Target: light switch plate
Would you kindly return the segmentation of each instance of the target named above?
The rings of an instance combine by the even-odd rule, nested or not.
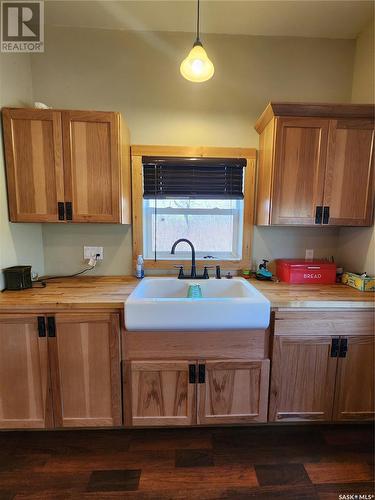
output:
[[[94,246],[84,246],[84,260],[88,260],[93,257],[95,258],[96,255],[99,255],[97,259],[98,260],[103,260],[104,255],[103,248],[104,247]]]
[[[312,261],[314,257],[314,249],[306,249],[305,252],[305,260],[310,261]]]

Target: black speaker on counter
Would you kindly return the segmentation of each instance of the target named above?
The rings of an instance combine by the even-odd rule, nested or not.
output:
[[[25,289],[32,288],[31,270],[31,266],[13,266],[2,270],[4,271],[5,284],[5,290],[21,290]]]

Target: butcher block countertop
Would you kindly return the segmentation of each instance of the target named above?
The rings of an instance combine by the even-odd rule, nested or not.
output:
[[[41,311],[46,312],[56,311],[64,309],[74,310],[91,309],[110,309],[115,310],[122,309],[128,296],[139,282],[136,278],[127,276],[108,276],[104,277],[88,277],[56,279],[49,281],[45,288],[36,288],[20,291],[5,291],[0,294],[0,313],[17,313]],[[291,285],[286,283],[262,282],[255,280],[250,280],[253,285],[270,300],[272,309],[297,309],[301,308],[312,309],[365,309],[374,308],[374,300],[375,296],[373,292],[361,292],[345,285]]]

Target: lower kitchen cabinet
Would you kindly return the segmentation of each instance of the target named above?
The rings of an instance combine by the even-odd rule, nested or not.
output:
[[[374,379],[375,365],[374,360],[375,340],[373,335],[365,336],[349,336],[343,338],[344,347],[341,353],[343,357],[339,358],[336,385],[336,397],[334,409],[334,420],[366,420],[373,419],[375,415],[374,386]]]
[[[44,322],[44,317],[40,318],[30,315],[0,315],[0,428],[42,428],[51,427],[53,422],[52,405],[49,388],[49,374],[47,336],[39,337],[38,326],[38,320]]]
[[[56,337],[49,338],[51,358],[51,372],[54,397],[54,418],[56,427],[83,427],[116,426],[121,424],[121,400],[119,318],[117,314],[97,313],[82,315],[60,313],[55,315],[55,325]]]
[[[267,422],[267,416],[269,372],[269,359],[255,361],[240,360],[226,361],[207,361],[202,365],[198,364],[198,382],[201,375],[199,371],[203,371],[202,383],[198,383],[198,424],[216,424],[262,422]]]
[[[0,315],[0,428],[88,427],[121,425],[121,413],[120,342],[119,315],[110,313],[62,313],[51,315]]]
[[[195,423],[196,401],[196,386],[192,379],[192,372],[195,372],[195,361],[132,361],[130,372],[131,381],[128,387],[131,392],[131,406],[132,410],[131,421],[132,425],[139,426],[191,425]]]
[[[312,421],[369,420],[374,418],[374,325],[373,313],[365,311],[351,312],[339,312],[277,313],[274,331],[269,415],[271,421]]]
[[[269,370],[269,359],[252,361],[244,360],[199,361],[193,360],[173,361],[128,361],[125,377],[128,377],[125,391],[132,394],[128,399],[128,403],[131,407],[128,424],[135,426],[152,426],[238,423],[267,422],[267,414]]]
[[[334,398],[335,379],[336,375],[337,359],[330,356],[332,337],[326,336],[307,337],[302,336],[277,336],[274,340],[272,360],[272,369],[270,399],[270,421],[319,420],[330,420],[332,416],[332,405]]]

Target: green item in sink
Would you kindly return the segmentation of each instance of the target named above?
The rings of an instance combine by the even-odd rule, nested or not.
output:
[[[189,285],[187,297],[196,299],[198,298],[202,298],[202,291],[200,285],[196,283],[190,283]]]

